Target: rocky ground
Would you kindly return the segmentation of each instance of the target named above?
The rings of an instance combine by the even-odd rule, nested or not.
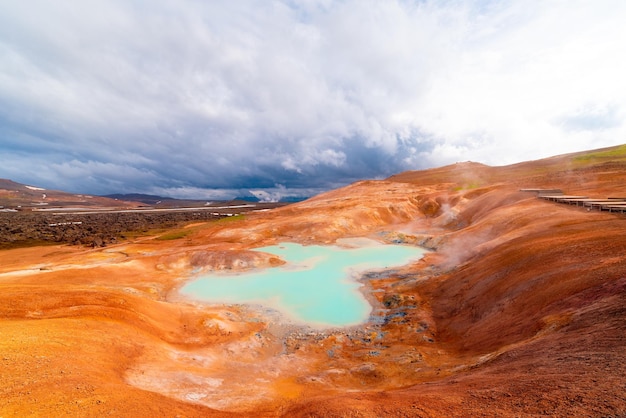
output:
[[[154,229],[172,228],[181,223],[192,220],[213,220],[221,218],[206,211],[191,213],[119,213],[115,214],[99,213],[84,215],[56,215],[36,212],[0,213],[0,247],[10,247],[27,246],[39,243],[65,243],[77,245],[88,245],[100,247],[116,243],[126,238],[125,234],[134,232],[145,233]]]
[[[465,163],[425,171],[404,173],[384,181],[363,181],[294,205],[227,221],[190,223],[185,227],[95,248],[65,245],[37,246],[0,251],[0,381],[0,416],[261,416],[346,417],[555,416],[626,417],[626,216],[544,201],[519,188],[559,188],[569,193],[604,197],[624,193],[626,149],[621,147],[502,167]],[[318,331],[290,325],[269,311],[237,305],[207,306],[182,298],[176,290],[189,278],[201,271],[261,268],[281,263],[274,257],[250,249],[279,242],[330,243],[344,237],[363,237],[430,248],[423,259],[405,267],[363,275],[364,289],[374,307],[370,320],[361,326]]]
[[[155,211],[146,210],[126,211],[93,210],[94,213],[68,213],[59,208],[59,213],[30,211],[8,212],[0,212],[0,249],[12,248],[55,243],[66,243],[74,245],[89,245],[93,247],[102,247],[123,241],[129,236],[148,233],[150,231],[174,228],[182,224],[192,222],[213,221],[259,209],[285,206],[282,204],[257,204],[253,207],[235,207],[228,209],[171,210]]]

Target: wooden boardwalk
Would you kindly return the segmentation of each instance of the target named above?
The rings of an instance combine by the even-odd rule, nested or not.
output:
[[[557,189],[520,189],[520,191],[527,192],[532,192],[536,193],[538,198],[554,202],[585,207],[589,210],[595,209],[602,211],[626,213],[626,197],[591,198],[587,196],[570,195],[566,195],[561,191]]]

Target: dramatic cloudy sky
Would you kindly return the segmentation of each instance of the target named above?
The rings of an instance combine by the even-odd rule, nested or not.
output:
[[[467,160],[499,165],[626,142],[626,0],[263,0],[204,1],[187,0],[6,0],[0,2],[0,177],[38,186],[85,193],[142,192],[182,197],[227,198],[251,190],[265,197],[313,193],[364,178],[379,178],[409,169],[419,169]]]

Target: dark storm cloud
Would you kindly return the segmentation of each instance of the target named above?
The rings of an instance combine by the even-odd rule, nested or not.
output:
[[[327,0],[254,2],[134,1],[34,1],[4,1],[0,6],[0,176],[38,185],[88,193],[141,192],[213,198],[237,195],[251,190],[268,198],[290,194],[310,194],[363,178],[381,178],[400,171],[471,159],[497,164],[615,143],[623,138],[626,91],[624,82],[623,33],[624,2],[614,1],[551,3],[536,1],[337,1]],[[596,109],[611,109],[608,115]]]

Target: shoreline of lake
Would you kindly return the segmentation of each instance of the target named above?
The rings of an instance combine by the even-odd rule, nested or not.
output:
[[[362,325],[370,320],[374,311],[378,309],[377,302],[366,282],[361,279],[366,272],[381,271],[415,262],[423,256],[425,250],[419,247],[381,243],[368,238],[343,239],[331,246],[305,245],[288,242],[252,249],[278,256],[287,263],[281,266],[238,273],[206,274],[186,282],[176,292],[185,299],[217,306],[244,305],[274,320],[285,324],[318,329],[343,328]],[[310,303],[309,298],[318,298],[314,303]],[[345,255],[350,255],[351,259],[346,260]]]

